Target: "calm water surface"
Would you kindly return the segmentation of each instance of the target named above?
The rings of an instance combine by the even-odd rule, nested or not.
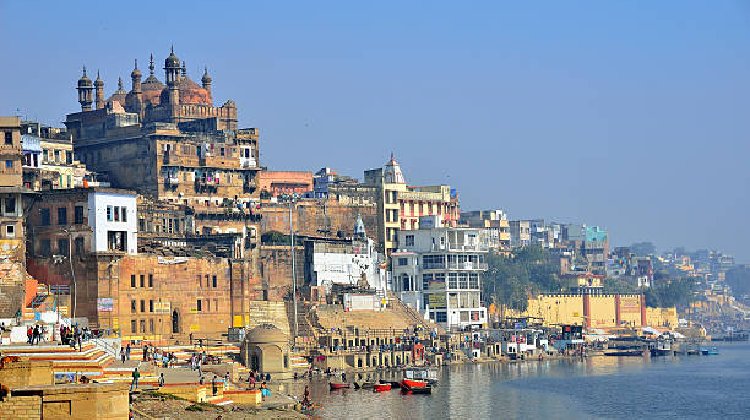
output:
[[[593,357],[583,361],[552,361],[511,364],[486,364],[445,367],[440,373],[440,382],[431,395],[402,395],[398,390],[380,394],[367,390],[349,390],[329,391],[324,381],[314,381],[311,390],[313,401],[322,405],[318,418],[355,419],[386,418],[395,419],[427,418],[431,419],[536,418],[561,419],[618,418],[750,418],[750,344],[726,344],[719,345],[720,355],[649,358],[619,357]]]

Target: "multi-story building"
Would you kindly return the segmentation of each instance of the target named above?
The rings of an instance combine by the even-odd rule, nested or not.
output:
[[[0,225],[0,238],[14,244],[20,241],[17,245],[23,247],[23,218],[22,195],[24,191],[22,187],[22,163],[20,127],[20,119],[16,117],[0,117],[0,132],[2,136],[2,143],[0,143],[0,188]]]
[[[74,158],[73,144],[71,135],[61,128],[48,127],[36,122],[23,121],[22,126],[23,170],[23,181],[25,187],[36,191],[65,188],[82,187],[87,174],[86,166]]]
[[[304,171],[269,171],[265,170],[258,173],[257,180],[257,186],[261,196],[268,197],[274,197],[285,194],[296,194],[300,195],[313,191],[313,173]]]
[[[151,75],[142,83],[140,70],[136,67],[131,74],[132,82],[131,90],[123,96],[121,88],[105,101],[103,92],[104,84],[99,78],[93,85],[85,72],[77,84],[82,111],[68,114],[65,124],[72,136],[76,153],[89,169],[107,175],[113,187],[132,189],[158,199],[191,205],[196,204],[222,206],[228,201],[243,203],[250,201],[256,191],[256,175],[259,170],[258,129],[239,129],[237,125],[237,108],[231,100],[218,107],[214,105],[211,90],[212,78],[205,73],[200,86],[190,79],[184,67],[172,51],[165,61],[166,86],[155,77],[153,59],[150,66]],[[96,86],[96,109],[92,109],[91,91]]]
[[[481,300],[482,277],[487,270],[485,259],[489,247],[482,240],[481,228],[445,227],[440,220],[440,216],[429,216],[421,218],[419,230],[406,230],[398,232],[398,250],[391,254],[392,289],[404,303],[426,315],[430,319],[447,328],[464,328],[470,326],[480,326],[487,323],[487,311]]]
[[[24,226],[23,222],[24,212],[22,202],[23,194],[28,191],[22,187],[22,154],[20,128],[20,117],[0,117],[0,258],[3,262],[0,272],[0,318],[13,317],[24,308],[25,284],[24,253],[25,255]]]
[[[495,210],[484,210],[465,212],[461,212],[461,224],[469,227],[480,228],[484,229],[487,235],[488,245],[491,249],[497,252],[508,252],[511,248],[511,240],[510,225],[506,213],[502,210],[499,209]]]
[[[419,230],[419,217],[424,216],[440,215],[441,225],[452,227],[457,226],[460,212],[457,194],[447,185],[419,187],[408,186],[400,166],[392,155],[385,167],[365,171],[364,178],[364,183],[377,188],[376,197],[380,222],[378,228],[378,241],[383,244],[385,252],[389,254],[396,250],[398,246],[397,240],[398,232],[402,230]]]
[[[511,246],[514,248],[518,248],[528,246],[531,242],[531,228],[530,221],[526,220],[513,220],[509,222],[510,235],[511,239]]]
[[[323,288],[322,292],[329,295],[335,286],[346,288],[373,289],[382,294],[386,292],[385,277],[385,271],[380,269],[380,265],[383,259],[381,255],[377,253],[374,241],[367,237],[362,219],[358,218],[354,228],[354,236],[350,238],[306,238],[305,243],[305,257],[304,262],[305,284],[313,288]]]

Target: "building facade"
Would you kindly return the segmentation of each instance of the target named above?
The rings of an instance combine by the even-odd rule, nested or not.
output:
[[[389,255],[398,249],[398,232],[402,230],[419,230],[419,221],[421,216],[440,216],[439,220],[442,226],[456,227],[458,223],[460,212],[458,197],[453,189],[446,185],[419,187],[407,185],[406,181],[400,166],[392,155],[385,167],[365,171],[364,184],[376,187],[376,201],[378,208],[378,240],[384,247],[385,252]]]
[[[465,212],[461,212],[461,224],[470,227],[483,229],[487,236],[487,242],[490,249],[496,252],[508,252],[511,248],[511,238],[510,225],[506,213],[502,210],[498,209],[496,210],[484,210]]]
[[[487,270],[486,255],[489,247],[482,240],[481,230],[476,228],[458,228],[444,227],[439,216],[422,217],[420,222],[421,228],[417,230],[398,232],[399,249],[391,255],[392,289],[404,303],[419,311],[431,320],[449,329],[483,325],[487,323],[487,311],[481,300],[482,277]]]

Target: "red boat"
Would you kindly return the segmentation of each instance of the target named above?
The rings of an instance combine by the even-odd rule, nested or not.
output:
[[[348,383],[336,383],[331,382],[329,385],[331,390],[343,389],[347,389],[350,388],[350,384]]]
[[[389,383],[381,383],[377,384],[374,384],[374,392],[379,392],[390,391],[391,389],[391,384]]]
[[[404,389],[410,390],[415,389],[422,389],[427,387],[428,386],[428,382],[427,381],[419,380],[407,379],[403,379],[401,382],[401,387]]]

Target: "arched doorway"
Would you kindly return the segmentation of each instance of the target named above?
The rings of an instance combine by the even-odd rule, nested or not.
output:
[[[175,309],[172,314],[172,333],[174,334],[178,334],[180,333],[179,322],[179,315],[178,313]]]
[[[250,357],[250,366],[252,370],[256,371],[260,371],[261,369],[260,363],[260,359],[257,353],[253,352]]]

